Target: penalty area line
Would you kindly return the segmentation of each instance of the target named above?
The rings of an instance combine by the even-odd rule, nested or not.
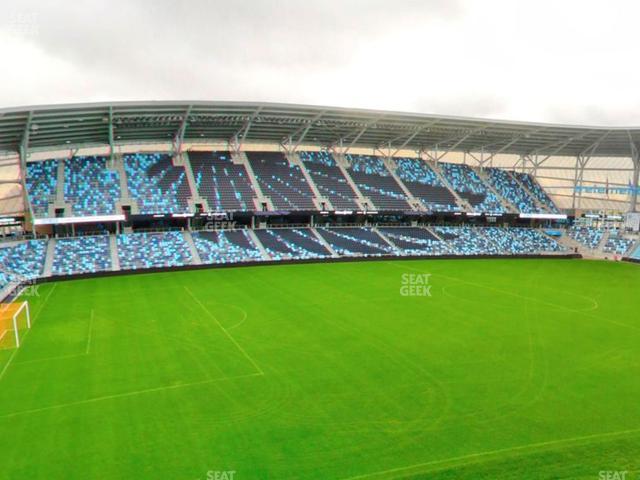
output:
[[[263,374],[254,373],[229,377],[223,377],[211,378],[199,381],[151,388],[117,394],[109,395],[71,402],[59,404],[33,409],[26,410],[0,415],[0,419],[12,418],[18,416],[26,415],[64,408],[96,403],[104,401],[131,397],[146,394],[204,385],[225,381],[229,381],[237,379],[261,376]]]
[[[202,309],[206,312],[208,316],[212,318],[223,332],[253,366],[257,371],[259,375],[264,375],[264,371],[260,367],[249,355],[239,343],[235,339],[224,327],[219,321],[195,295],[187,286],[183,286],[186,291]]]

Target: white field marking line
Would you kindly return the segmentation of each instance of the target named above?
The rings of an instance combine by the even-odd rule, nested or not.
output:
[[[77,406],[115,399],[126,398],[145,394],[191,387],[196,386],[205,385],[221,381],[226,381],[263,375],[255,372],[250,374],[227,377],[219,377],[193,382],[152,388],[110,395],[92,398],[78,401],[59,404],[33,409],[26,410],[0,415],[0,419],[11,418],[18,416],[25,415],[69,407]]]
[[[91,308],[89,322],[88,335],[86,349],[85,354],[88,355],[90,351],[91,342],[92,336],[92,327],[94,316],[94,310],[92,309]]]
[[[184,287],[187,292],[202,309],[212,318],[223,332],[246,358],[254,367],[260,375],[264,375],[264,372],[235,339],[224,327],[218,320],[201,302],[186,285]]]
[[[575,313],[582,314],[608,323],[638,331],[640,331],[640,328],[635,326],[602,317],[589,313],[598,307],[596,300],[590,297],[581,297],[590,300],[596,304],[594,308],[586,310],[576,310],[565,306],[552,303],[533,297],[529,297],[505,290],[500,289],[486,285],[468,281],[457,277],[454,277],[438,273],[433,274],[433,276],[438,276],[443,278],[457,281],[463,284],[471,285],[477,287],[495,291],[496,292],[531,301],[544,305]],[[397,267],[403,269],[408,269],[423,273],[428,273],[421,270],[408,266],[391,263]]]
[[[425,470],[419,470],[412,473],[420,474],[443,469],[462,467],[482,460],[486,457],[517,452],[526,452],[528,449],[534,451],[539,448],[544,450],[545,447],[552,447],[576,444],[576,446],[581,446],[584,441],[586,445],[597,442],[587,442],[592,439],[596,441],[608,438],[622,437],[628,435],[635,435],[640,434],[640,429],[627,430],[588,435],[528,444],[482,452],[444,459],[426,462],[375,472],[349,477],[342,480],[355,480],[383,476],[387,479],[389,474],[393,474],[405,472],[414,469],[422,469],[426,467],[436,467],[436,468]],[[495,460],[500,460],[500,456]]]
[[[13,365],[22,365],[42,362],[73,358],[82,357],[86,356],[86,353],[80,353],[78,354],[72,354],[59,356],[40,358],[18,362],[14,362]]]
[[[38,317],[41,312],[44,308],[47,303],[53,292],[56,288],[58,284],[56,282],[53,287],[49,292],[42,305],[38,311],[34,316],[31,323],[32,327],[33,328]],[[1,381],[12,362],[19,349],[20,348],[16,348],[12,353],[9,359],[0,372],[0,381]],[[22,340],[23,344],[31,329],[27,329],[24,336]]]

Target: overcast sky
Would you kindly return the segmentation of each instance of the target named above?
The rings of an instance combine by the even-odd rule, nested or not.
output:
[[[639,35],[640,1],[531,0],[235,0],[114,0],[62,1],[22,0],[3,4],[0,20],[0,107],[56,103],[128,100],[230,100],[286,102],[524,120],[606,125],[640,125],[640,66]]]

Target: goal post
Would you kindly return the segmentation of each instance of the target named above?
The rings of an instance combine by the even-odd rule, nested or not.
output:
[[[8,349],[20,347],[22,339],[27,330],[31,328],[31,323],[29,305],[27,301],[22,302],[0,303],[0,349]]]

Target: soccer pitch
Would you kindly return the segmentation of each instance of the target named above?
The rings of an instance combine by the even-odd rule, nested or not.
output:
[[[121,276],[46,284],[30,300],[33,324],[20,349],[0,351],[0,479],[206,479],[210,478],[257,479],[376,479],[380,478],[481,479],[597,478],[602,470],[640,471],[640,269],[639,265],[575,260],[505,260],[432,260],[265,266]],[[429,274],[430,290],[417,288],[409,297],[401,294],[402,281],[421,273]]]

